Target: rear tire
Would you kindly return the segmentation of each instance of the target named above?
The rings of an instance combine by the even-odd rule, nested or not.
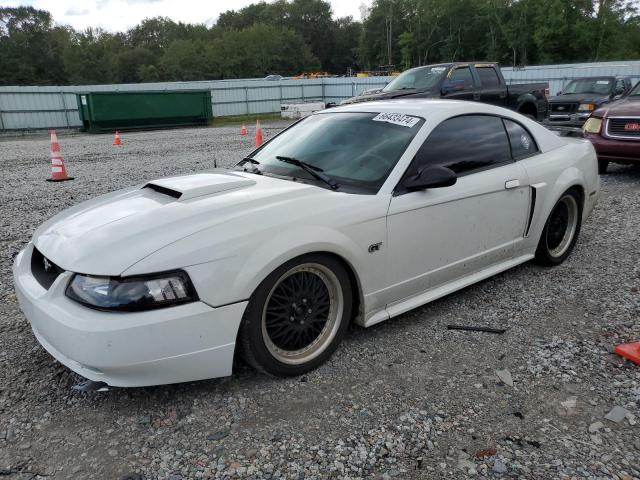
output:
[[[598,173],[601,175],[603,175],[607,173],[608,165],[609,165],[609,161],[602,160],[598,160]]]
[[[320,254],[308,254],[289,261],[270,274],[258,287],[250,299],[240,327],[238,342],[241,356],[251,366],[260,371],[277,376],[297,376],[316,368],[327,360],[338,347],[349,326],[352,310],[352,289],[348,274],[343,265],[335,258]]]
[[[555,266],[563,263],[573,250],[581,229],[582,209],[580,195],[574,190],[569,190],[562,195],[551,211],[545,225],[534,257],[537,263],[548,266]]]

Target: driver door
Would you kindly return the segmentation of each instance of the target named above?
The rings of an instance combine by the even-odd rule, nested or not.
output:
[[[390,277],[389,307],[396,303],[508,260],[519,255],[519,248],[524,236],[529,206],[529,184],[526,172],[521,165],[513,161],[502,118],[485,115],[468,115],[449,119],[440,124],[428,137],[405,174],[405,179],[414,175],[421,169],[431,166],[446,166],[458,174],[457,182],[451,186],[410,192],[403,188],[401,180],[391,200],[387,218],[388,238],[388,273]]]
[[[443,85],[443,97],[448,99],[465,100],[474,100],[476,96],[476,87],[474,78],[470,66],[460,66],[450,71],[448,76]]]

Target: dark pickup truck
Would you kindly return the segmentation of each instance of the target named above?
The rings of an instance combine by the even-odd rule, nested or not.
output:
[[[548,83],[533,83],[506,85],[499,66],[493,63],[465,63],[440,64],[418,67],[405,71],[380,90],[346,100],[340,104],[355,103],[403,97],[426,98],[442,98],[477,101],[509,108],[539,121],[546,117]]]
[[[629,77],[605,76],[601,77],[591,77],[577,78],[568,83],[564,89],[555,96],[549,99],[549,105],[548,116],[544,123],[550,129],[568,132],[581,132],[581,128],[593,111],[606,104],[621,97],[630,90],[632,85]]]

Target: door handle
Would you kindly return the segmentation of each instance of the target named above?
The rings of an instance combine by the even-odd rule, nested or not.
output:
[[[520,186],[520,181],[517,179],[512,179],[514,180],[509,180],[505,182],[505,189],[511,189],[516,188]]]

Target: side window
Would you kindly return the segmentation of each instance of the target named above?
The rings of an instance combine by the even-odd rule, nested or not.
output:
[[[510,143],[512,154],[514,159],[520,159],[528,157],[539,152],[535,141],[529,132],[519,124],[511,120],[503,119]]]
[[[477,67],[476,70],[480,79],[482,87],[489,88],[494,88],[500,86],[500,81],[496,71],[493,67]]]
[[[413,176],[424,167],[435,166],[444,166],[450,168],[459,175],[503,164],[512,161],[508,140],[501,118],[485,115],[468,115],[449,119],[443,122],[435,128],[424,142],[404,177]]]
[[[449,79],[450,82],[462,85],[462,87],[458,90],[467,90],[473,88],[474,84],[472,75],[470,67],[461,67],[453,70]]]

